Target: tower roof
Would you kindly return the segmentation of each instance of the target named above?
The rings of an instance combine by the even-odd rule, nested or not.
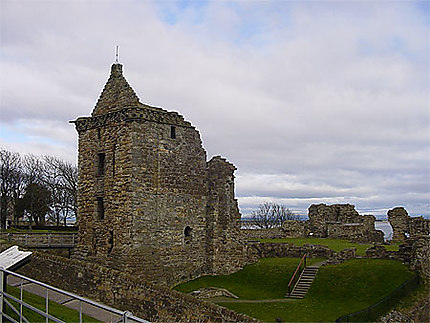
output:
[[[117,111],[125,107],[138,106],[141,104],[138,97],[127,81],[123,75],[122,68],[122,64],[116,63],[111,66],[111,72],[108,80],[100,96],[92,113],[92,116],[96,116],[112,112]]]

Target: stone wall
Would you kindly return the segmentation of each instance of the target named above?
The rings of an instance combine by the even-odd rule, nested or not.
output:
[[[122,74],[122,64],[112,64],[110,76],[90,117],[81,117],[74,121],[79,137],[78,221],[79,229],[79,239],[73,258],[97,262],[111,268],[138,275],[148,280],[169,285],[210,273],[228,273],[240,269],[246,261],[246,251],[240,237],[240,215],[234,195],[234,165],[218,156],[207,162],[207,157],[198,131],[178,113],[140,103],[139,99]]]
[[[209,188],[208,203],[206,209],[207,222],[206,233],[207,238],[206,249],[206,256],[208,268],[208,273],[219,275],[232,273],[242,268],[247,262],[246,248],[240,233],[241,217],[235,196],[234,177],[235,166],[219,156],[214,156],[208,163],[208,182]]]
[[[361,215],[356,211],[354,206],[349,204],[338,204],[332,205],[320,204],[316,205],[314,204],[309,207],[308,220],[304,221],[292,220],[284,222],[281,228],[265,229],[241,229],[242,235],[249,240],[263,239],[309,237],[310,236],[321,238],[334,238],[343,239],[366,243],[371,242],[383,243],[384,239],[384,235],[382,231],[375,229],[375,217],[372,215]]]
[[[257,320],[211,303],[202,302],[191,296],[145,282],[141,277],[132,275],[92,263],[58,257],[37,252],[33,252],[31,261],[18,271],[22,274],[60,288],[123,310],[128,310],[140,317],[153,322],[258,322]]]
[[[372,215],[360,215],[355,209],[354,205],[348,204],[336,204],[332,205],[320,204],[316,205],[314,204],[309,207],[308,213],[309,219],[309,229],[312,233],[314,237],[319,237],[324,238],[326,237],[352,240],[358,242],[383,242],[384,240],[383,231],[375,230],[374,223],[376,218]]]
[[[277,257],[291,257],[300,258],[306,253],[308,257],[315,258],[329,258],[334,256],[335,252],[326,246],[319,245],[305,244],[302,246],[297,246],[292,244],[286,243],[253,243],[249,245],[250,249],[254,251],[258,258]]]
[[[307,237],[309,234],[309,228],[308,221],[292,220],[286,220],[281,227],[272,228],[268,229],[241,229],[241,234],[243,238],[248,240],[269,239],[296,238],[297,237]]]
[[[309,225],[309,221],[292,220],[288,220],[284,222],[282,226],[282,230],[286,237],[296,238],[299,237],[306,237],[308,236],[310,232]]]
[[[411,268],[414,270],[418,270],[428,285],[430,282],[430,236],[423,236],[415,238],[412,244],[411,253]]]
[[[405,208],[401,207],[397,207],[387,211],[388,219],[393,230],[393,236],[392,240],[397,241],[403,241],[410,237],[411,238],[430,234],[430,220],[422,217],[410,217],[407,212]]]
[[[268,239],[285,238],[287,237],[283,229],[281,228],[272,228],[270,229],[241,229],[240,232],[241,235],[244,239],[249,240]]]

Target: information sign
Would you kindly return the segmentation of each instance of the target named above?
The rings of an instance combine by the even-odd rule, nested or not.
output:
[[[0,254],[0,268],[8,270],[11,269],[27,259],[32,253],[33,252],[26,251],[22,251],[18,250],[18,246],[12,246],[6,250],[1,253]]]

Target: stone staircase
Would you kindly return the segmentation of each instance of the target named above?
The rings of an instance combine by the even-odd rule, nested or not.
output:
[[[320,266],[309,266],[304,269],[296,285],[291,293],[289,297],[291,298],[302,299],[305,295],[309,289],[318,271],[319,267]]]

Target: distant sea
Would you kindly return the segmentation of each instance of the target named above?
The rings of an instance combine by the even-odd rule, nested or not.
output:
[[[375,221],[375,228],[376,230],[380,230],[384,232],[384,239],[385,241],[390,240],[392,239],[393,231],[393,230],[388,220],[383,220],[381,221]]]

